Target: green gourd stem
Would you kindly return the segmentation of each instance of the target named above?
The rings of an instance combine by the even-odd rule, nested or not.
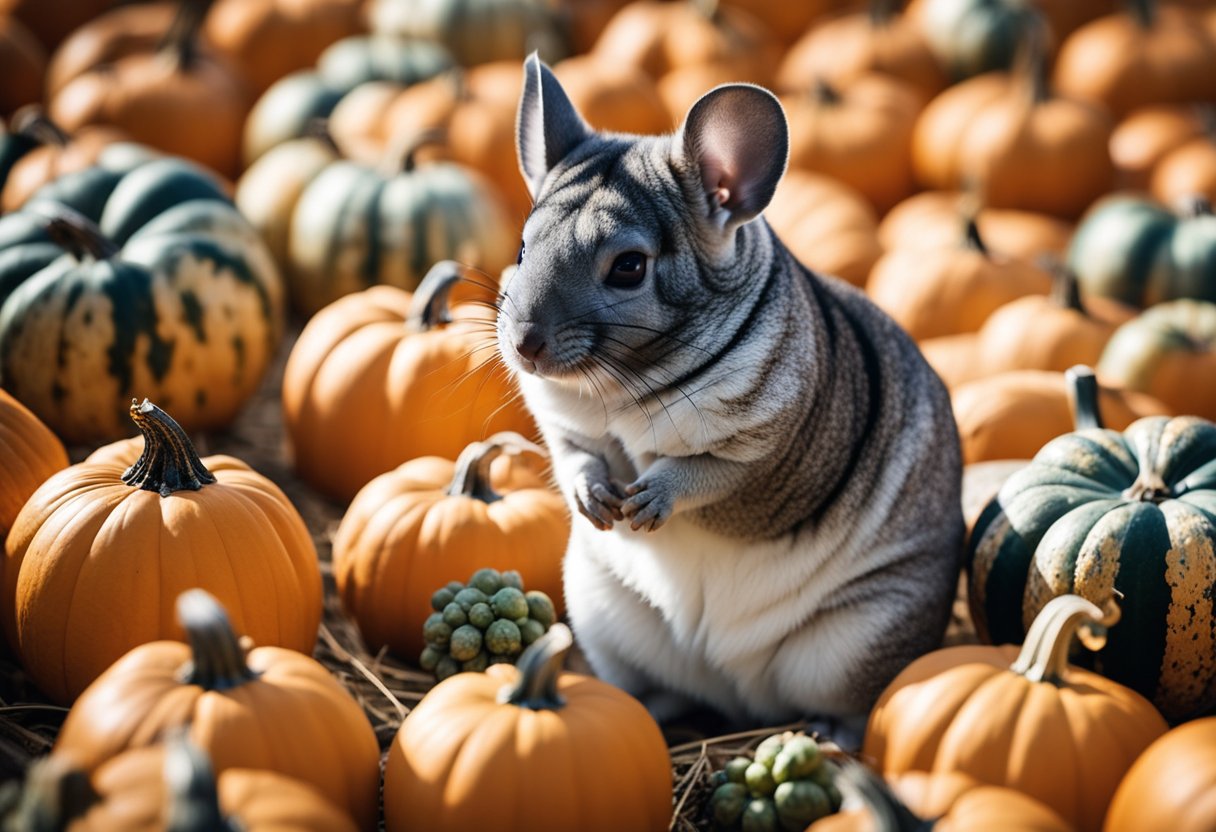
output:
[[[1039,265],[1052,276],[1052,285],[1049,295],[1049,299],[1056,307],[1076,312],[1088,317],[1088,313],[1083,304],[1080,291],[1080,285],[1075,272],[1065,263],[1055,256],[1040,258]]]
[[[818,104],[826,106],[835,106],[840,104],[843,100],[841,93],[831,84],[825,79],[821,77],[816,77],[810,93],[813,98]]]
[[[182,669],[180,679],[185,684],[196,685],[210,691],[221,691],[238,687],[257,678],[257,674],[248,666],[244,650],[232,628],[226,611],[212,595],[201,589],[193,589],[183,592],[177,599],[176,608],[178,621],[185,632],[192,651],[192,658]]]
[[[1104,427],[1101,415],[1099,399],[1099,386],[1093,369],[1085,365],[1076,365],[1065,371],[1066,386],[1070,408],[1073,416],[1074,430],[1100,429]]]
[[[895,18],[897,6],[896,0],[870,0],[868,7],[868,13],[871,27],[877,29],[889,26]]]
[[[460,264],[451,260],[435,262],[414,291],[406,323],[407,330],[412,333],[426,332],[451,323],[450,298],[451,291],[456,284],[464,280]]]
[[[19,794],[4,815],[4,828],[21,830],[25,832],[62,832],[76,819],[84,815],[101,800],[91,784],[87,773],[74,765],[68,758],[51,755],[31,764]]]
[[[189,72],[198,58],[201,37],[200,31],[213,0],[180,0],[173,20],[157,47],[158,52],[168,57],[180,72]]]
[[[454,474],[446,493],[450,496],[463,496],[473,498],[485,503],[491,503],[500,500],[503,496],[494,491],[490,483],[490,471],[493,461],[504,453],[515,454],[530,452],[547,458],[547,451],[515,432],[505,431],[493,435],[485,440],[472,443],[463,450],[456,461]]]
[[[89,258],[100,260],[110,259],[118,253],[119,247],[105,236],[97,225],[82,214],[61,204],[47,214],[46,232],[51,241],[65,250],[78,260]]]
[[[423,147],[445,144],[447,135],[446,131],[438,128],[410,132],[391,144],[379,166],[382,173],[388,178],[402,172],[407,173],[413,172],[417,166],[417,154]]]
[[[1211,215],[1213,211],[1212,205],[1205,195],[1198,194],[1194,194],[1183,198],[1180,205],[1180,209],[1178,213],[1185,219],[1192,219],[1204,216]]]
[[[836,781],[839,788],[855,795],[867,808],[874,822],[874,832],[926,832],[934,827],[934,822],[920,819],[895,795],[884,781],[860,763],[847,760],[841,767]]]
[[[962,218],[964,223],[962,245],[966,249],[977,252],[987,258],[991,258],[991,253],[978,228],[978,207],[973,207],[965,204],[962,211]]]
[[[1157,0],[1127,0],[1128,11],[1141,28],[1148,30],[1154,27],[1157,17]]]
[[[65,147],[71,140],[70,135],[51,119],[40,105],[31,104],[22,107],[15,112],[11,121],[11,133],[22,135],[43,145],[53,145],[59,147]]]
[[[1159,504],[1174,497],[1174,492],[1164,480],[1154,462],[1156,448],[1145,443],[1140,445],[1138,463],[1138,475],[1133,484],[1122,492],[1122,497],[1127,500],[1138,502],[1148,502]]]
[[[516,663],[518,678],[516,682],[503,688],[498,701],[533,710],[556,710],[565,706],[565,699],[557,692],[557,681],[562,669],[566,655],[573,645],[573,636],[568,627],[561,623],[554,623],[549,630],[526,649]]]
[[[303,137],[312,139],[321,143],[333,154],[341,158],[345,157],[329,128],[328,119],[324,118],[313,118],[308,121],[303,132]]]
[[[204,751],[186,738],[184,731],[178,731],[165,740],[164,777],[168,801],[165,826],[166,832],[218,832],[237,829],[224,818],[220,807],[216,779],[210,760]]]
[[[1104,645],[1106,631],[1118,621],[1119,611],[1112,598],[1106,611],[1078,595],[1061,595],[1048,602],[1036,617],[1027,634],[1021,650],[1010,670],[1034,682],[1064,685],[1072,639],[1076,635],[1089,650],[1098,650]]]
[[[185,431],[164,411],[145,398],[142,403],[132,400],[129,414],[145,438],[144,451],[137,461],[123,473],[121,481],[138,489],[156,492],[165,497],[182,490],[197,491],[205,485],[215,483],[216,479],[200,459]]]

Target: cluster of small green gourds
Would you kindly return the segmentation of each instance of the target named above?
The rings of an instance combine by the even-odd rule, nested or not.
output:
[[[525,592],[519,571],[484,568],[475,572],[466,585],[455,580],[433,594],[431,602],[434,612],[425,622],[423,632],[426,643],[419,660],[423,670],[433,671],[440,682],[461,671],[484,671],[490,664],[513,663],[525,647],[543,635],[557,618],[554,604],[546,593],[536,590]]]
[[[834,782],[838,769],[836,764],[826,759],[815,740],[800,733],[786,732],[765,738],[755,750],[755,759],[736,757],[714,774],[712,784],[716,787],[710,799],[709,810],[714,830],[741,830],[745,832],[802,832],[812,822],[835,812],[841,807],[841,795]]]

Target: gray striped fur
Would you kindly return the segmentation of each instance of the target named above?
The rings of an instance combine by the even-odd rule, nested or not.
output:
[[[635,137],[587,131],[547,69],[533,58],[528,61],[519,123],[521,159],[537,203],[524,229],[521,265],[504,280],[498,325],[499,345],[553,454],[556,479],[576,515],[565,563],[566,603],[575,632],[596,673],[644,699],[661,718],[693,700],[736,718],[773,720],[815,715],[850,716],[865,713],[886,683],[913,658],[939,645],[954,595],[961,551],[960,451],[947,392],[910,339],[858,291],[801,267],[759,216],[784,165],[784,117],[767,91],[736,86],[705,107],[710,128],[690,120],[672,137]],[[648,275],[638,289],[612,288],[603,281],[618,253],[637,250],[648,255]],[[717,151],[722,170],[744,172],[716,192],[719,169],[705,161]],[[545,347],[532,361],[519,352],[529,338]],[[730,133],[732,121],[748,125],[746,141]]]

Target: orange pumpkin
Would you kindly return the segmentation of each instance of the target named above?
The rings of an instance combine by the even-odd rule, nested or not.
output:
[[[1052,279],[1045,271],[1026,261],[1006,257],[991,250],[982,239],[973,219],[967,221],[960,241],[953,246],[934,249],[891,249],[875,264],[866,286],[870,298],[889,314],[916,340],[979,330],[989,315],[1008,302],[1027,295],[1049,293]]]
[[[800,2],[773,2],[773,0],[723,0],[723,5],[741,9],[753,15],[762,22],[777,40],[787,44],[797,40],[807,29],[817,19],[838,9],[849,5],[850,0],[800,0]]]
[[[224,455],[199,459],[185,432],[163,411],[146,401],[131,406],[131,415],[144,437],[108,445],[93,456],[50,477],[28,500],[15,520],[7,542],[4,576],[5,628],[31,679],[54,701],[68,703],[123,654],[140,643],[181,634],[173,621],[172,602],[181,591],[201,584],[227,603],[241,628],[259,642],[312,651],[321,613],[321,581],[314,547],[302,519],[280,489],[239,460]],[[118,598],[138,598],[138,603],[116,603]]]
[[[959,226],[969,214],[974,214],[977,228],[983,240],[995,250],[1016,258],[1034,260],[1044,254],[1064,255],[1073,233],[1072,223],[1041,213],[981,206],[977,211],[973,206],[976,200],[974,196],[952,191],[925,191],[902,201],[884,216],[878,228],[879,241],[885,249],[908,248],[934,248],[952,245],[958,240]]]
[[[977,333],[930,339],[921,343],[922,351],[950,388],[968,381],[1008,371],[1027,369],[1064,371],[1078,364],[1095,365],[1116,328],[1135,316],[1137,310],[1107,298],[1093,297],[1082,301],[1075,274],[1061,264],[1054,271],[1051,295],[1031,295],[1012,301],[993,312]]]
[[[496,664],[483,673],[460,673],[434,687],[405,719],[388,753],[384,786],[385,827],[390,832],[418,829],[430,832],[503,832],[525,828],[539,832],[592,831],[625,829],[650,832],[667,829],[671,815],[672,775],[666,744],[657,724],[638,701],[616,688],[594,678],[561,671],[562,660],[574,641],[568,628],[559,622],[525,651],[516,666]]]
[[[1021,76],[989,72],[958,84],[931,101],[918,120],[912,140],[912,160],[918,181],[928,188],[951,189],[970,181],[982,192],[985,205],[1042,212],[1073,219],[1113,185],[1114,170],[1107,150],[1114,124],[1109,115],[1097,106],[1051,94],[1043,80],[1040,54],[1037,67]]]
[[[913,131],[922,103],[916,92],[903,82],[878,75],[867,75],[855,79],[846,87],[838,89],[823,81],[815,82],[811,91],[802,95],[786,96],[782,99],[789,123],[790,137],[789,165],[793,167],[830,175],[853,187],[866,196],[881,214],[915,191],[910,153]]]
[[[203,30],[207,39],[217,50],[231,58],[249,84],[252,94],[257,95],[290,72],[312,66],[327,47],[343,38],[360,33],[363,29],[360,3],[355,0],[216,0],[208,13]]]
[[[205,752],[176,734],[161,745],[129,751],[104,764],[92,778],[63,755],[52,755],[35,762],[30,769],[15,819],[20,829],[57,829],[66,832],[148,832],[165,829],[245,830],[249,832],[356,832],[354,822],[309,786],[273,772],[248,769],[228,769],[217,778]]]
[[[0,542],[4,541],[21,507],[40,485],[53,474],[67,467],[69,460],[63,445],[51,430],[20,402],[0,388]]]
[[[179,4],[165,0],[135,5],[117,6],[97,16],[73,31],[52,54],[46,73],[45,88],[48,98],[53,97],[75,78],[88,72],[94,67],[133,55],[155,50],[171,26],[178,12]]]
[[[1073,832],[1073,828],[1043,804],[1013,789],[987,785],[967,775],[954,772],[932,774],[916,771],[907,772],[892,778],[889,787],[858,764],[849,764],[836,781],[859,798],[864,808],[835,814],[814,823],[808,828],[808,832],[912,832],[929,829],[940,832]]]
[[[910,771],[959,772],[986,783],[1016,789],[1042,802],[1080,830],[1098,830],[1119,781],[1140,753],[1167,730],[1166,722],[1151,704],[1139,694],[1102,676],[1067,664],[1069,647],[1079,629],[1086,646],[1096,650],[1119,617],[1113,605],[1106,612],[1077,595],[1062,595],[1050,601],[1034,621],[1020,650],[1013,646],[961,646],[942,649],[918,659],[901,672],[881,696],[868,720],[862,754],[888,776]]]
[[[109,124],[121,128],[134,139],[173,154],[188,157],[232,178],[238,173],[243,123],[251,103],[244,81],[229,64],[203,46],[199,34],[203,10],[198,3],[182,2],[167,32],[154,50],[137,50],[105,62],[91,64],[69,80],[50,98],[49,113],[66,130],[73,131],[88,124]]]
[[[1206,717],[1179,726],[1158,739],[1137,759],[1118,787],[1107,814],[1103,832],[1202,832],[1216,828],[1216,755],[1211,754],[1216,745],[1216,717]]]
[[[1206,31],[1197,11],[1154,0],[1130,0],[1124,9],[1095,20],[1077,29],[1062,45],[1057,56],[1054,72],[1054,86],[1064,95],[1099,103],[1120,117],[1138,108],[1152,104],[1216,100],[1216,37]]]
[[[209,755],[219,776],[230,769],[249,768],[270,771],[304,782],[354,818],[361,829],[373,828],[377,816],[378,744],[371,726],[359,705],[325,667],[301,652],[263,645],[245,652],[234,633],[223,608],[205,591],[194,589],[176,598],[177,615],[189,644],[173,641],[153,641],[133,648],[84,691],[67,716],[53,749],[93,773],[129,750],[157,744],[173,729],[189,728],[189,738]]]
[[[71,32],[114,5],[115,0],[0,0],[0,16],[10,16],[18,20],[34,34],[46,49],[52,50]]]
[[[1030,459],[1049,441],[1075,429],[1067,385],[1064,373],[1039,370],[1014,370],[1000,373],[959,385],[951,391],[953,408],[962,446],[965,464],[991,460]],[[1139,418],[1151,415],[1170,415],[1172,410],[1164,403],[1144,393],[1105,387],[1100,392],[1100,404],[1106,426],[1120,431]]]
[[[795,257],[817,272],[838,277],[856,286],[864,286],[869,272],[882,254],[874,211],[868,201],[853,189],[827,176],[791,169],[785,174],[763,216]]]
[[[870,0],[868,10],[839,15],[816,24],[791,46],[785,55],[775,77],[775,85],[783,92],[806,89],[813,79],[820,78],[834,86],[845,86],[859,76],[880,73],[900,79],[914,88],[926,102],[947,86],[946,76],[918,26],[907,16],[896,12],[897,4],[888,0]]]
[[[1216,203],[1216,121],[1211,132],[1195,138],[1172,151],[1162,159],[1154,171],[1149,186],[1154,197],[1166,204],[1175,204],[1198,197],[1204,199],[1210,204]]]
[[[1204,123],[1200,108],[1187,105],[1157,105],[1140,108],[1125,117],[1113,131],[1110,141],[1110,153],[1118,175],[1118,183],[1121,188],[1142,190],[1147,189],[1155,167],[1172,152],[1203,134]]]
[[[500,434],[468,446],[455,462],[432,456],[416,458],[372,480],[357,493],[338,528],[333,551],[334,575],[343,606],[356,621],[371,650],[386,645],[397,655],[413,660],[424,647],[423,626],[431,611],[430,595],[450,582],[464,580],[480,568],[519,571],[529,589],[539,589],[560,603],[562,596],[561,563],[569,538],[570,518],[562,496],[550,488],[544,472],[510,457],[507,465],[491,470],[491,464],[503,454],[541,450],[515,434]]]
[[[453,459],[471,442],[507,429],[531,436],[536,430],[508,375],[494,363],[495,351],[492,317],[476,305],[457,305],[449,315],[448,297],[459,282],[466,281],[457,265],[447,260],[435,265],[414,294],[382,285],[340,299],[314,316],[303,330],[287,362],[283,386],[284,419],[297,473],[321,492],[346,501],[373,478],[412,458],[429,455]]]
[[[6,79],[0,87],[0,114],[10,113],[23,105],[38,101],[41,97],[42,77],[46,70],[47,56],[45,49],[35,36],[17,18],[0,14],[0,78]]]
[[[37,189],[63,175],[79,171],[96,164],[107,146],[127,138],[121,130],[106,126],[87,126],[70,136],[48,118],[40,108],[28,107],[15,114],[11,127],[12,131],[28,138],[36,144],[13,163],[0,191],[0,212],[6,213],[18,210]]]

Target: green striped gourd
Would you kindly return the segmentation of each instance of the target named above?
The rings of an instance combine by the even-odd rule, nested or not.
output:
[[[960,80],[993,70],[1010,69],[1028,37],[1041,37],[1046,23],[1040,11],[1032,4],[1015,0],[924,0],[919,9],[919,22],[932,51],[953,79]]]
[[[1069,371],[1075,392],[1078,430],[1047,443],[1028,466],[1013,475],[981,514],[968,543],[967,564],[972,615],[981,638],[993,644],[1021,643],[1032,620],[1053,597],[1075,593],[1101,606],[1115,596],[1122,611],[1121,621],[1110,630],[1106,646],[1094,655],[1095,670],[1148,696],[1169,720],[1185,719],[1216,704],[1216,425],[1196,417],[1146,417],[1121,432],[1101,428],[1095,404],[1096,383],[1087,367]]]
[[[59,179],[38,190],[22,210],[0,218],[0,382],[69,443],[115,439],[131,431],[127,411],[133,397],[152,397],[170,407],[187,431],[225,426],[256,388],[277,346],[283,327],[283,290],[276,266],[254,229],[240,216],[215,179],[193,163],[171,158],[153,159],[120,146],[97,165]]]
[[[543,58],[550,62],[564,56],[565,50],[555,3],[544,0],[374,0],[368,6],[373,31],[400,36],[437,41],[449,49],[460,65],[469,66],[499,60],[523,59],[533,49],[539,50]]]
[[[499,195],[473,170],[451,162],[415,163],[415,151],[433,136],[415,136],[403,150],[393,150],[379,167],[340,158],[320,169],[296,199],[287,233],[285,269],[293,305],[309,316],[338,298],[380,283],[412,291],[434,263],[449,259],[496,274],[514,259],[517,242]]]
[[[1216,302],[1216,217],[1207,203],[1201,199],[1194,200],[1175,213],[1151,200],[1133,197],[1119,197],[1105,200],[1091,210],[1078,227],[1067,256],[1069,264],[1077,274],[1084,294],[1111,297],[1132,305],[1143,307],[1174,299],[1189,298]]]

